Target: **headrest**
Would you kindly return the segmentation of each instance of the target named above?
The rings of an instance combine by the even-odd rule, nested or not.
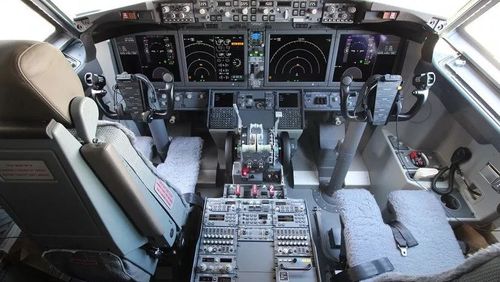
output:
[[[78,77],[62,53],[55,47],[47,43],[28,41],[0,41],[0,124],[15,124],[46,125],[53,119],[67,126],[71,126],[72,122],[70,114],[70,102],[74,97],[84,96],[82,85]]]

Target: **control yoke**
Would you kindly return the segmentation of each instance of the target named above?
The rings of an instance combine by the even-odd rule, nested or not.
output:
[[[106,82],[106,78],[102,75],[94,74],[89,72],[84,75],[84,80],[87,86],[89,86],[91,90],[91,97],[96,103],[102,113],[108,117],[112,119],[118,119],[118,114],[110,109],[108,105],[102,101],[105,95],[106,96],[108,92],[105,90]]]
[[[348,105],[348,97],[354,93],[350,91],[350,86],[353,80],[353,76],[349,75],[345,75],[341,80],[341,112],[344,118],[348,121],[345,137],[339,149],[337,161],[328,186],[323,189],[324,199],[331,204],[333,193],[343,187],[346,176],[355,154],[367,123],[374,125],[383,125],[390,121],[397,120],[403,121],[412,118],[420,109],[427,100],[429,89],[435,82],[435,75],[431,72],[427,72],[416,76],[413,80],[413,84],[416,89],[411,93],[417,97],[417,101],[407,113],[400,114],[401,105],[400,92],[402,80],[400,75],[374,75],[367,79],[361,90],[357,95],[357,102],[353,109],[349,112]],[[392,113],[394,109],[396,103],[397,109],[395,114]]]
[[[436,80],[436,75],[432,72],[427,72],[416,76],[413,79],[413,85],[415,89],[412,93],[417,99],[417,100],[408,112],[399,114],[397,116],[397,121],[405,121],[410,119],[415,116],[427,100],[429,92],[430,87],[434,84]],[[402,105],[401,104],[402,100],[398,100],[398,109],[401,109]],[[391,118],[391,121],[396,120],[393,118]]]
[[[156,89],[155,85],[143,74],[132,74],[124,73],[117,75],[116,79],[117,83],[114,87],[110,103],[104,102],[104,97],[109,93],[105,90],[106,80],[104,76],[91,73],[85,74],[85,81],[87,85],[91,87],[91,95],[104,115],[112,119],[132,119],[149,123],[156,119],[168,119],[173,111],[173,96],[174,94],[173,75],[167,71],[162,77],[166,87],[162,89]]]
[[[430,87],[435,83],[436,77],[433,72],[427,72],[415,76],[411,82],[415,88],[411,93],[418,99],[407,113],[400,113],[402,106],[402,100],[399,92],[401,81],[401,77],[397,75],[374,75],[367,79],[360,92],[360,93],[350,91],[350,86],[355,78],[351,75],[346,75],[342,77],[340,86],[341,98],[341,115],[348,120],[359,121],[367,121],[375,125],[379,125],[391,121],[405,121],[410,119],[416,115],[427,100]],[[352,111],[348,111],[348,97],[351,95],[358,95],[356,105]],[[383,110],[385,114],[376,111],[381,105],[386,107],[390,105],[389,111]],[[396,110],[394,114],[392,107],[392,103],[396,103]],[[377,93],[370,94],[377,88]],[[398,86],[397,88],[391,87],[391,85]],[[382,120],[376,118],[382,116]]]

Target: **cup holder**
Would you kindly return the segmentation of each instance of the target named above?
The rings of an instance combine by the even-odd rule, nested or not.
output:
[[[460,201],[454,196],[450,194],[445,195],[441,196],[441,202],[449,209],[454,210],[458,210],[460,207]]]

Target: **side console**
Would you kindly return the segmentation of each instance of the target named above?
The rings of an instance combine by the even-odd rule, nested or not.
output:
[[[198,243],[191,281],[267,281],[271,282],[319,281],[316,252],[311,233],[305,201],[301,199],[260,199],[210,198],[206,200],[201,235]]]

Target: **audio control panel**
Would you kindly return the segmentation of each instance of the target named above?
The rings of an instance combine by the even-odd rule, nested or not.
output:
[[[316,253],[311,233],[305,201],[301,199],[282,199],[206,198],[201,234],[197,247],[193,270],[192,281],[285,281],[289,282],[298,281],[319,281]],[[228,226],[225,218],[233,218],[236,225]],[[225,220],[213,220],[217,218]]]
[[[161,11],[161,15],[163,23],[195,23],[195,17],[192,3],[185,2],[175,3],[169,2],[167,3],[161,3],[160,7]]]
[[[179,111],[202,110],[206,110],[208,105],[208,100],[209,94],[205,91],[180,91],[174,93],[174,106],[175,110]]]
[[[356,17],[358,10],[355,3],[349,2],[344,3],[340,2],[334,3],[325,3],[323,12],[322,23],[341,23],[346,24],[355,23]]]
[[[304,111],[340,111],[340,92],[320,91],[305,91],[303,97]],[[354,93],[348,97],[347,102],[347,106],[348,110],[353,110],[355,106],[357,99],[356,92],[352,92]]]

